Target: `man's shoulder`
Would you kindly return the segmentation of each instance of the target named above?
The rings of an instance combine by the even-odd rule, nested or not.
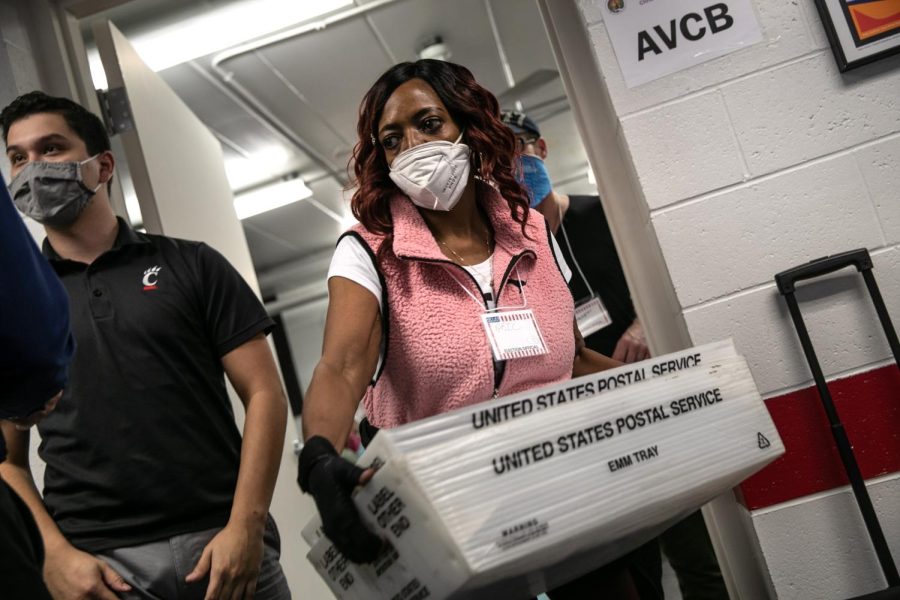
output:
[[[591,231],[606,224],[607,220],[599,196],[581,195],[569,195],[569,205],[564,217],[564,223],[567,228],[574,230],[586,229]]]
[[[569,208],[567,212],[572,212],[576,214],[585,214],[593,212],[598,212],[603,215],[603,208],[599,196],[595,195],[569,195]]]
[[[142,233],[137,234],[155,246],[164,250],[183,252],[197,252],[200,247],[206,245],[204,242],[179,238],[160,234]]]
[[[213,255],[217,254],[209,245],[202,241],[190,240],[159,234],[140,233],[139,235],[152,245],[161,255],[168,258],[181,260],[191,264],[200,264],[204,263],[207,255]]]
[[[174,267],[190,280],[198,280],[205,269],[206,261],[204,255],[209,246],[203,242],[184,239],[160,234],[142,233],[137,234],[151,246],[160,260],[169,265],[178,265]]]

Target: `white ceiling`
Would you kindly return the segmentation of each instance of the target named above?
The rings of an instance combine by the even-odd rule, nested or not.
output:
[[[242,221],[264,294],[270,296],[303,286],[321,275],[337,237],[347,226],[346,166],[355,135],[358,106],[363,95],[380,74],[398,61],[415,60],[424,40],[439,34],[452,52],[450,60],[464,65],[510,109],[516,100],[539,124],[551,150],[547,166],[558,188],[571,193],[594,193],[587,179],[587,161],[570,112],[538,9],[532,0],[395,0],[355,17],[229,58],[214,66],[212,55],[164,70],[161,76],[221,141],[232,186],[237,192],[291,175],[301,174],[315,194],[311,198]],[[133,0],[83,21],[85,35],[89,45],[92,20],[109,19],[129,37],[223,5],[254,0]],[[505,55],[515,88],[510,94],[502,59]],[[542,77],[550,80],[535,87],[527,83]],[[493,13],[497,36],[493,33],[489,11]],[[376,0],[357,0],[360,7]]]

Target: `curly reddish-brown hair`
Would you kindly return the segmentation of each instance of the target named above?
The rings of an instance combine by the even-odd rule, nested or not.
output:
[[[384,73],[368,91],[361,102],[357,130],[359,139],[352,153],[351,162],[355,178],[350,184],[357,187],[351,201],[352,213],[372,233],[392,235],[392,225],[388,200],[399,191],[389,176],[389,169],[382,147],[375,141],[378,136],[377,127],[388,99],[399,86],[412,79],[421,79],[432,87],[463,134],[464,142],[471,148],[472,172],[478,174],[484,181],[493,183],[508,204],[513,220],[520,224],[524,233],[529,211],[529,198],[515,176],[517,165],[517,146],[513,132],[499,120],[499,105],[494,95],[478,83],[468,68],[440,60],[424,59],[397,64]]]

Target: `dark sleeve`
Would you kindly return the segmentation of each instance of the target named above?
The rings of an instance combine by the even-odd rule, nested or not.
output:
[[[612,354],[620,338],[636,317],[630,293],[606,217],[599,196],[570,196],[570,209],[565,213],[564,222],[577,259],[592,287],[600,296],[612,319],[612,324],[585,338],[586,347],[608,356]],[[590,295],[588,289],[572,262],[568,245],[557,237],[566,259],[574,271],[569,287],[577,301]]]
[[[12,414],[24,409],[30,414],[65,386],[67,379],[69,362],[74,350],[74,341],[70,333],[68,297],[60,281],[40,252],[9,197],[5,183],[0,176],[0,418],[26,414]]]
[[[219,355],[223,356],[248,341],[259,333],[268,334],[274,326],[274,322],[267,314],[261,302],[237,270],[218,252],[204,243],[199,243],[197,249],[197,257],[201,286],[200,292],[203,303],[208,334]]]
[[[52,600],[50,595],[44,584],[42,575],[43,547],[39,532],[27,507],[0,478],[0,581],[2,581],[4,598],[26,598],[30,600]]]

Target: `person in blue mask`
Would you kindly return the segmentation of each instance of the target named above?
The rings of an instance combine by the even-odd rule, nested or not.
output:
[[[69,363],[75,347],[69,324],[69,307],[65,290],[50,266],[42,256],[6,192],[6,184],[0,175],[0,420],[8,422],[4,427],[27,429],[53,410],[67,381]],[[42,578],[43,544],[30,511],[14,491],[0,477],[0,580],[4,597],[50,599]],[[0,463],[6,459],[5,439],[0,433]]]
[[[577,267],[569,285],[574,298],[582,310],[578,312],[580,329],[587,347],[621,362],[631,363],[648,358],[650,354],[642,326],[636,314],[625,278],[599,196],[570,196],[554,191],[545,163],[549,150],[537,124],[523,112],[502,111],[501,118],[516,136],[520,154],[521,176],[531,198],[531,205],[544,216],[555,235],[568,263]]]
[[[532,207],[541,212],[554,232],[565,259],[575,269],[569,285],[580,311],[576,309],[579,327],[588,348],[627,363],[643,360],[650,355],[642,326],[636,315],[625,277],[599,196],[570,196],[554,191],[545,162],[549,154],[549,148],[536,122],[522,112],[506,110],[501,112],[501,119],[515,134],[520,154],[521,178],[530,195]],[[697,511],[659,537],[659,545],[676,573],[683,597],[701,600],[728,599],[728,594],[701,513]],[[642,598],[654,598],[661,583],[660,554],[654,541],[632,554],[632,567]]]
[[[567,263],[573,267],[569,287],[576,304],[576,323],[588,348],[622,362],[635,362],[648,357],[649,353],[640,323],[636,317],[627,285],[601,204],[597,196],[570,196],[555,192],[544,160],[548,154],[548,147],[537,124],[523,112],[502,110],[500,119],[511,129],[517,140],[520,180],[529,196],[531,207],[541,213],[554,235]],[[655,540],[619,560],[628,567],[641,600],[661,600],[663,596],[661,584],[661,559],[658,545]],[[592,597],[596,588],[589,576],[552,591],[549,595],[552,600]]]

